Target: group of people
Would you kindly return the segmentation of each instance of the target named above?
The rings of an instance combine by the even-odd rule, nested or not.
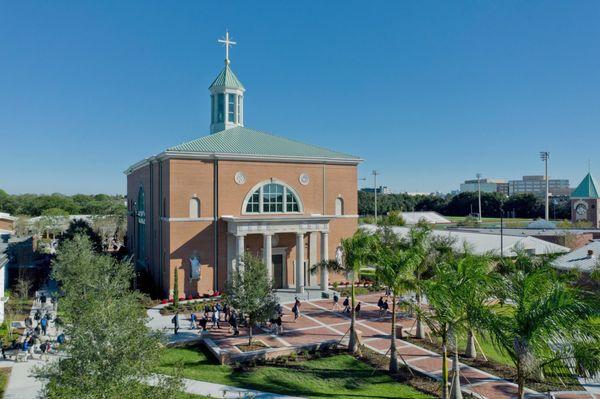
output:
[[[350,314],[352,310],[352,307],[350,301],[350,297],[348,296],[347,295],[342,304],[344,307],[342,312]],[[339,300],[340,299],[337,293],[334,293],[333,298],[333,302],[332,311],[334,310],[338,310],[340,309]],[[354,310],[355,316],[358,318],[360,315],[361,307],[361,303],[360,301],[355,305]]]
[[[217,302],[214,305],[206,304],[200,317],[193,312],[190,315],[190,329],[194,330],[198,329],[199,334],[209,329],[209,323],[211,329],[214,328],[221,329],[221,322],[226,322],[229,326],[229,333],[233,332],[233,335],[239,335],[239,314],[226,303]],[[179,325],[179,315],[177,312],[172,319],[172,323],[174,326],[174,333],[178,335]]]
[[[8,352],[22,351],[26,353],[25,358],[33,358],[34,353],[40,353],[40,359],[47,357],[52,348],[52,343],[48,336],[48,329],[51,322],[57,323],[55,318],[53,321],[50,310],[56,310],[57,299],[53,294],[48,301],[47,295],[43,292],[36,292],[35,297],[35,303],[38,307],[32,317],[31,314],[24,319],[25,330],[22,341],[18,342],[15,338],[10,344],[5,346],[0,339],[0,345],[2,356],[5,360]],[[58,343],[64,343],[65,339],[64,334],[60,334],[57,338]]]

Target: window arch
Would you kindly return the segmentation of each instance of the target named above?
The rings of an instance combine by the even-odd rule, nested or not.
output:
[[[242,211],[243,214],[261,214],[284,213],[302,213],[303,209],[302,204],[296,191],[284,183],[273,181],[269,181],[260,183],[251,190],[244,201]]]
[[[344,203],[343,198],[338,197],[335,201],[335,216],[339,216],[344,215]]]
[[[138,234],[137,257],[138,262],[145,262],[146,252],[146,248],[145,223],[146,219],[145,210],[145,201],[144,190],[141,185],[138,192],[137,211]]]
[[[200,208],[201,203],[199,199],[195,197],[194,197],[190,199],[189,204],[189,217],[192,218],[200,218],[201,210],[201,206]]]

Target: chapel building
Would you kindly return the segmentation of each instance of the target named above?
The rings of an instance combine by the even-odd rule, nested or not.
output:
[[[577,187],[571,194],[571,217],[573,223],[580,222],[590,222],[593,228],[600,228],[600,188],[590,172],[588,173]]]
[[[360,158],[245,127],[244,101],[245,89],[232,70],[227,55],[224,67],[210,86],[211,116],[210,134],[166,149],[158,154],[137,162],[126,170],[128,207],[127,245],[138,267],[147,270],[165,295],[173,296],[174,272],[178,273],[180,296],[209,294],[222,289],[234,270],[243,266],[241,259],[246,252],[263,259],[275,288],[302,293],[307,286],[327,290],[330,281],[346,279],[343,275],[330,275],[325,269],[311,272],[310,268],[321,260],[340,257],[340,239],[353,235],[357,228],[357,165],[361,162]]]

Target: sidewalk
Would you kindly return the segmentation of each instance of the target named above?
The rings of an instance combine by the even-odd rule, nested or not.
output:
[[[40,360],[37,353],[34,358],[24,362],[17,362],[6,360],[0,360],[0,367],[8,367],[12,369],[3,399],[34,399],[38,397],[42,389],[42,384],[31,375],[34,367],[44,365],[47,361]],[[54,321],[56,317],[56,311],[52,309],[48,294],[48,299],[45,308],[35,300],[31,310],[30,317],[33,319],[35,312],[39,309],[43,315],[48,312],[52,317],[52,321],[48,324],[47,335],[41,337],[40,341],[43,342],[47,339],[51,341],[55,340],[58,334],[58,330]]]

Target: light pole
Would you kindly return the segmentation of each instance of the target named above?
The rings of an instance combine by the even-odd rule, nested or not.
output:
[[[360,178],[358,178],[359,183],[360,181],[364,182],[368,179],[364,177]],[[360,182],[359,184],[359,189],[360,187]]]
[[[481,188],[480,184],[481,174],[479,173],[476,174],[477,179],[478,189],[478,204],[479,210],[478,219],[481,224],[482,218],[481,199]]]
[[[379,173],[375,170],[373,170],[372,173],[374,180],[374,206],[374,213],[375,225],[377,225],[377,179],[377,175],[379,175]]]
[[[546,185],[545,190],[545,220],[548,221],[549,219],[549,192],[548,169],[548,162],[550,155],[550,153],[546,151],[541,151],[540,153],[540,157],[543,162],[544,160],[545,166],[545,181]]]

